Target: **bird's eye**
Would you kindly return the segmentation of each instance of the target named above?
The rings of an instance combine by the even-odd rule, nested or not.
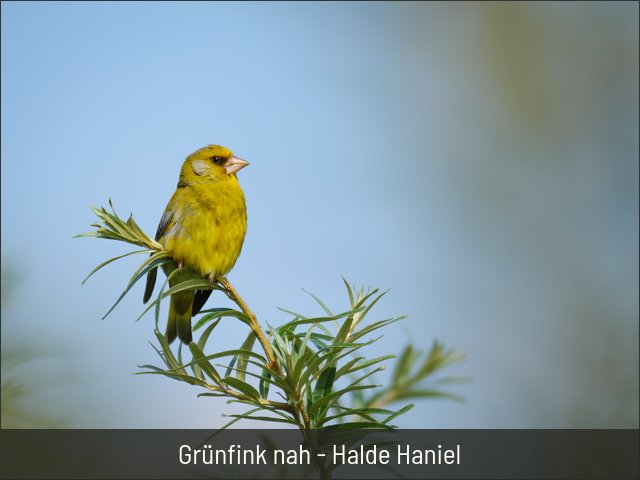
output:
[[[224,162],[224,157],[217,156],[213,156],[215,157],[212,157],[212,160],[215,165],[222,165]]]

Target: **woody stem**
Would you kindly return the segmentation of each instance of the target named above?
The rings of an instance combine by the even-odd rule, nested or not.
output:
[[[269,369],[275,373],[279,374],[281,370],[270,344],[260,326],[255,315],[229,281],[224,277],[219,277],[217,280],[219,284],[223,287],[227,295],[247,316],[250,322],[249,326],[260,343],[267,357],[269,364]]]

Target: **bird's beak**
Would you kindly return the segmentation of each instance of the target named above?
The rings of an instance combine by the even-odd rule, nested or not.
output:
[[[231,156],[225,165],[225,169],[227,174],[232,174],[236,173],[243,168],[249,165],[249,162],[241,159],[234,156]]]

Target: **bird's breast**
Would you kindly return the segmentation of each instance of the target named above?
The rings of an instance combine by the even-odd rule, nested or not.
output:
[[[175,221],[165,236],[165,247],[176,260],[180,261],[186,266],[198,271],[203,275],[226,275],[234,265],[241,251],[246,231],[247,220],[244,196],[236,181],[237,188],[215,189],[195,189],[185,192],[185,200],[175,212]]]

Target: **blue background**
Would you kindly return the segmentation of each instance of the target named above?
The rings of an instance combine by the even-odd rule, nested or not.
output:
[[[252,164],[238,175],[248,202],[249,227],[243,252],[230,278],[263,322],[277,323],[287,319],[275,306],[312,313],[322,312],[299,288],[312,290],[338,312],[348,307],[340,274],[354,283],[392,289],[377,309],[377,318],[406,314],[410,319],[388,330],[375,352],[397,352],[409,341],[426,350],[435,337],[467,355],[466,361],[449,369],[449,374],[474,376],[474,382],[454,388],[467,402],[425,401],[397,422],[403,427],[638,427],[638,6],[636,2],[453,4],[400,2],[350,3],[48,3],[2,2],[2,354],[18,349],[27,359],[3,370],[3,389],[8,378],[24,385],[22,425],[51,424],[80,427],[209,427],[223,425],[221,413],[239,410],[216,399],[196,399],[197,389],[159,377],[133,376],[139,364],[159,362],[148,342],[153,339],[151,316],[133,324],[142,307],[140,284],[104,322],[99,320],[121,291],[140,258],[131,256],[100,272],[83,287],[79,283],[95,264],[128,250],[121,244],[71,237],[87,230],[94,219],[87,205],[106,205],[110,196],[121,216],[130,212],[150,235],[173,191],[183,157],[205,144],[220,143]],[[216,335],[213,348],[236,347],[247,333],[229,321]],[[217,293],[207,305],[227,304]],[[12,419],[3,406],[3,425]]]

